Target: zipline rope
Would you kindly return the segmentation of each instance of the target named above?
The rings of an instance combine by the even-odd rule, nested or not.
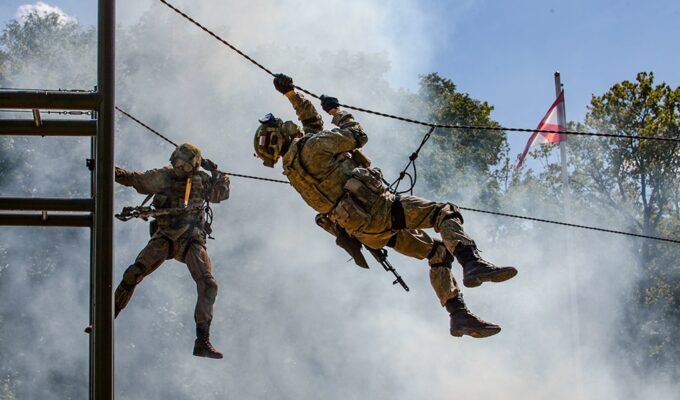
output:
[[[519,219],[570,227],[628,236],[655,240],[673,243],[680,244],[680,240],[638,234],[595,227],[568,223],[557,221],[530,217],[505,213],[500,212],[483,210],[465,207],[459,207],[460,209],[473,212],[482,213]],[[177,147],[175,143],[138,119],[116,106],[115,108],[124,115],[131,119],[152,133],[160,137],[169,143]],[[287,184],[291,184],[287,181],[279,180],[254,176],[229,173],[226,174],[228,175],[257,180],[273,182]],[[422,145],[426,142],[431,130],[423,140]]]
[[[157,136],[174,146],[178,147],[180,146],[176,143],[152,128],[141,121],[127,112],[115,105],[115,109],[132,120],[140,125]]]
[[[178,147],[179,145],[162,134],[156,130],[152,128],[140,120],[124,110],[117,106],[115,106],[115,109],[122,114],[129,118],[155,135],[159,137],[175,147]],[[225,172],[226,175],[232,176],[250,179],[273,182],[280,183],[289,184],[288,181],[272,179],[268,178],[246,175],[228,172]]]
[[[539,222],[559,225],[564,226],[584,229],[616,234],[661,241],[678,244],[680,244],[680,240],[661,237],[651,236],[619,231],[596,227],[575,224],[543,219],[524,216],[499,212],[489,211],[458,206],[460,209],[473,212],[482,213],[521,219]]]
[[[466,130],[503,131],[526,132],[534,132],[581,136],[588,136],[645,140],[665,141],[670,142],[680,142],[680,138],[646,136],[636,135],[638,136],[565,130],[552,130],[502,127],[449,124],[437,124],[380,112],[359,107],[344,104],[340,104],[341,107],[388,118],[434,128],[442,128]],[[172,10],[211,36],[234,51],[247,60],[271,76],[276,76],[273,72],[221,37],[195,20],[184,12],[180,10],[165,0],[158,0]],[[305,89],[295,84],[295,88],[315,98],[320,99],[320,96]]]

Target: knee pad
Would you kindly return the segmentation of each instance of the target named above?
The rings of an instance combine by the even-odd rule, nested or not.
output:
[[[141,282],[144,276],[144,272],[145,268],[141,263],[135,263],[127,268],[123,275],[122,282],[123,283],[128,286],[134,286]]]

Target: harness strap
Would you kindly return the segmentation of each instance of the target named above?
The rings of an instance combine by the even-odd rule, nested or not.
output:
[[[396,233],[392,235],[389,240],[386,244],[387,247],[394,248],[394,247],[396,244],[397,239],[397,235]]]
[[[396,195],[391,207],[391,219],[392,229],[395,230],[406,229],[406,221],[404,209],[402,204],[400,195]]]

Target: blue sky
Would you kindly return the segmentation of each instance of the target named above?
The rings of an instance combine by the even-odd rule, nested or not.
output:
[[[567,118],[582,121],[592,94],[601,94],[615,83],[625,79],[633,79],[638,71],[653,71],[658,82],[664,81],[673,86],[680,85],[680,3],[672,0],[630,1],[601,0],[597,1],[577,0],[568,2],[549,0],[521,0],[517,1],[469,0],[452,2],[428,0],[422,2],[422,13],[430,24],[428,32],[423,38],[432,49],[430,57],[418,73],[436,71],[455,82],[459,89],[478,99],[486,100],[495,106],[494,118],[506,126],[534,128],[554,98],[553,73],[560,70],[565,87]],[[95,24],[96,1],[56,0],[48,3],[59,7],[85,24]],[[9,21],[21,4],[34,4],[24,1],[4,0],[0,6],[0,21]],[[527,139],[525,134],[512,134],[508,135],[514,151],[519,151]],[[392,85],[414,88],[417,81],[417,73],[408,79],[397,73],[398,80]],[[127,1],[118,1],[118,15],[129,16]],[[391,67],[398,70],[399,64]]]

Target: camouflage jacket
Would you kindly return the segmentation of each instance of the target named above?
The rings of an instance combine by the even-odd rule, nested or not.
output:
[[[128,171],[117,167],[116,178],[117,183],[135,188],[139,194],[154,195],[153,204],[157,209],[183,207],[187,179],[176,176],[171,165],[162,168],[141,172]],[[201,206],[206,200],[215,203],[225,200],[229,197],[229,178],[226,174],[215,172],[212,177],[203,171],[197,171],[192,177],[191,188],[188,207]],[[206,214],[202,210],[176,215],[157,216],[159,232],[168,237],[175,240],[192,226],[203,229]]]
[[[306,134],[302,137],[293,141],[283,158],[284,173],[294,187],[308,204],[318,212],[326,214],[335,206],[344,194],[344,185],[352,175],[352,171],[359,166],[367,166],[371,163],[358,150],[367,143],[368,138],[360,124],[356,122],[350,112],[338,111],[331,122],[339,128],[324,131],[322,118],[308,99],[296,92],[289,97]]]

